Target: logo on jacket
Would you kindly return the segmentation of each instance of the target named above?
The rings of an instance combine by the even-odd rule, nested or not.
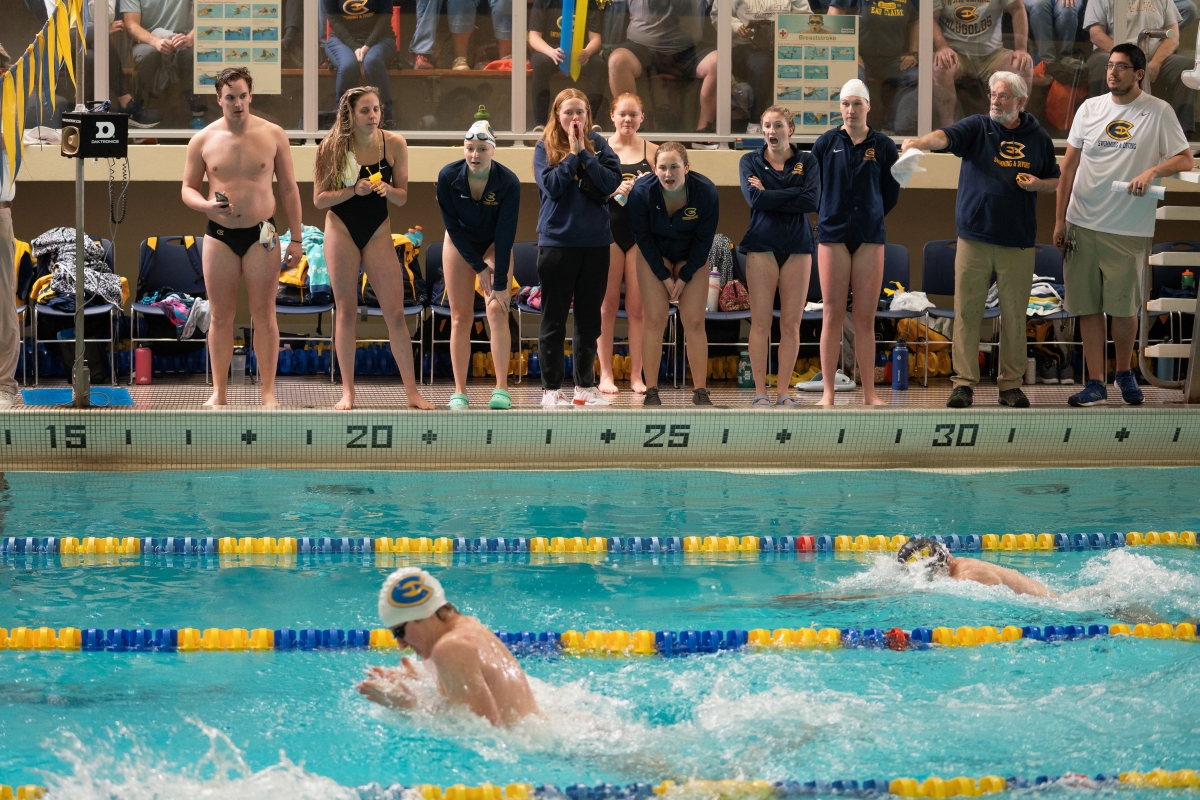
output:
[[[405,577],[396,583],[389,594],[389,601],[392,605],[400,607],[411,607],[425,602],[433,593],[431,589],[424,585],[422,576],[418,574]]]
[[[864,153],[863,160],[866,161],[876,161],[876,154],[874,148],[867,148]]]
[[[1000,143],[999,149],[999,153],[1002,158],[1013,160],[1023,158],[1024,144],[1014,141],[1005,141]]]
[[[956,8],[953,13],[954,17],[960,21],[965,22],[975,22],[978,18],[978,12],[976,7],[972,5],[963,5]]]
[[[797,175],[804,175],[804,167],[802,162],[797,162],[793,169],[792,174]]]
[[[347,16],[362,16],[368,14],[367,0],[344,0],[342,6],[343,14]]]
[[[694,220],[698,218],[697,210],[693,207],[689,207],[684,209],[682,220]]]
[[[490,192],[483,197],[482,201],[484,205],[498,205],[494,192]]]
[[[1108,136],[1112,139],[1118,141],[1125,141],[1131,138],[1134,127],[1133,123],[1122,120],[1116,120],[1109,123],[1105,129]]]

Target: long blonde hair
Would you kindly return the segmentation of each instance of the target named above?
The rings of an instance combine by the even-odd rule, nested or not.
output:
[[[572,87],[562,90],[555,99],[543,135],[543,140],[548,164],[554,167],[570,153],[570,147],[568,134],[558,121],[558,115],[561,107],[566,100],[575,99],[583,101],[587,113],[583,133],[583,144],[590,153],[595,153],[594,145],[590,136],[593,124],[592,113],[586,94],[580,90]]]
[[[372,86],[363,86],[350,89],[343,95],[339,104],[336,119],[329,133],[321,142],[315,160],[314,181],[318,187],[336,189],[345,188],[338,185],[345,167],[347,154],[351,148],[354,129],[354,107],[361,98],[369,94],[373,94],[379,97],[379,90]]]

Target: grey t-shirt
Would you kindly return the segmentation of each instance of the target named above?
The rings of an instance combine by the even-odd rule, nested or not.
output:
[[[933,0],[933,11],[941,26],[942,33],[952,49],[963,55],[976,58],[989,55],[1002,48],[1001,22],[1004,9],[1012,0]]]
[[[1129,43],[1136,43],[1138,33],[1145,29],[1162,28],[1172,24],[1180,24],[1182,19],[1180,13],[1172,0],[1126,0],[1128,10],[1126,20],[1126,37],[1120,41],[1114,40],[1114,44]],[[1083,24],[1084,30],[1095,25],[1102,25],[1109,36],[1113,37],[1114,17],[1112,0],[1090,0],[1086,10]],[[1147,42],[1145,53],[1148,58],[1152,56],[1162,40],[1152,39]]]
[[[626,36],[630,40],[657,52],[673,54],[686,50],[701,40],[703,33],[703,22],[708,8],[705,0],[631,0],[629,7],[629,19]]]
[[[134,12],[141,14],[141,27],[152,33],[158,30],[169,31],[173,33],[187,33],[193,29],[192,0],[120,0],[120,10],[124,13]]]

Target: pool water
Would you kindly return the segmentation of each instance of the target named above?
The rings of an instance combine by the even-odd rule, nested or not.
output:
[[[395,663],[395,652],[102,653],[0,652],[0,783],[43,782],[61,797],[337,797],[364,783],[557,783],[705,778],[823,779],[1088,773],[1200,767],[1197,673],[1200,643],[1108,637],[1052,644],[1031,641],[930,651],[825,650],[734,652],[677,659],[524,657],[544,716],[503,731],[462,713],[443,713],[431,685],[419,711],[403,715],[371,706],[352,689],[366,666]],[[1196,469],[1082,471],[813,473],[644,472],[399,474],[267,472],[48,475],[8,473],[0,505],[5,536],[553,536],[878,534],[1195,530],[1200,522]],[[1200,618],[1200,551],[1183,547],[986,556],[1031,574],[1066,596],[1056,599],[1018,597],[1004,589],[908,576],[885,555],[735,557],[454,558],[428,564],[458,607],[495,628],[514,630],[1035,625]],[[105,566],[63,566],[57,558],[14,559],[0,566],[0,627],[375,627],[375,597],[387,567],[369,558],[301,558],[292,566],[222,566],[217,558],[149,558]]]

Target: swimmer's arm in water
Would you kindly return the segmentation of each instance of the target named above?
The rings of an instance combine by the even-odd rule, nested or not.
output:
[[[477,646],[469,640],[462,640],[453,636],[445,636],[435,646],[431,654],[431,660],[437,669],[439,687],[442,693],[450,703],[467,706],[470,710],[498,727],[504,723],[499,707],[483,674],[483,666]]]
[[[396,709],[405,709],[415,707],[417,703],[415,695],[404,683],[419,680],[419,675],[410,660],[406,657],[401,660],[401,666],[393,668],[375,667],[368,670],[366,679],[355,687],[359,692],[370,700],[386,707]]]
[[[810,600],[819,601],[846,601],[876,599],[891,596],[880,593],[842,594],[838,595],[819,592],[805,593],[774,596],[774,600],[780,602],[794,602]]]
[[[968,580],[985,585],[1002,585],[1008,587],[1015,593],[1046,597],[1059,597],[1054,591],[1040,582],[1015,570],[969,558],[955,558],[950,573],[951,577],[957,580]]]

